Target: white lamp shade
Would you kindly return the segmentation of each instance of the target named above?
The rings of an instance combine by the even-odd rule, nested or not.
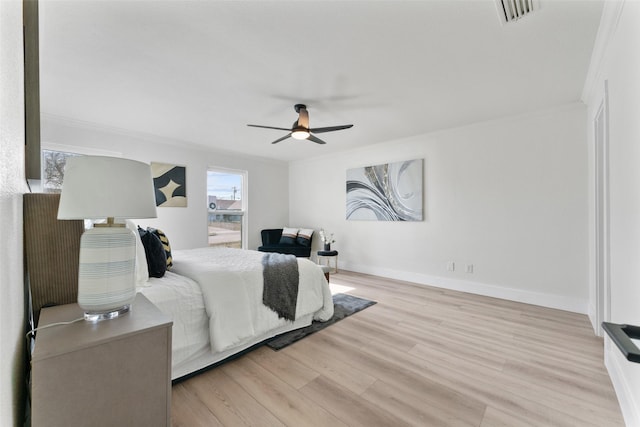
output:
[[[99,219],[111,217],[116,218],[157,218],[155,199],[155,193],[149,164],[128,159],[99,156],[78,156],[67,159],[64,174],[62,190],[58,212],[58,219]]]

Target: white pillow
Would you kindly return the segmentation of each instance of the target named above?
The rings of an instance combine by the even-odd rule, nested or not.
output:
[[[135,280],[136,286],[146,286],[149,279],[148,269],[145,251],[136,225],[132,220],[126,220],[126,227],[133,231],[136,237],[136,248],[135,271]]]

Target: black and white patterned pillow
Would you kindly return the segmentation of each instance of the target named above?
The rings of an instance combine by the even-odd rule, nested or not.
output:
[[[282,244],[294,244],[298,233],[298,229],[296,228],[288,228],[284,227],[283,230],[281,238],[279,243]]]
[[[171,247],[168,239],[165,233],[161,230],[153,228],[147,228],[147,231],[154,233],[158,237],[162,243],[164,250],[166,254],[166,260],[167,270],[170,270],[173,265],[172,260]]]
[[[296,242],[300,245],[307,247],[311,247],[311,240],[314,230],[312,229],[300,229],[298,232],[296,239]]]

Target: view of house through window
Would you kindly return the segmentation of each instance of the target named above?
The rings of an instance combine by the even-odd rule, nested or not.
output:
[[[243,198],[244,172],[233,172],[222,170],[210,169],[207,173],[207,195],[208,217],[208,236],[209,246],[223,246],[237,248],[242,248],[242,236],[245,213],[245,206]]]

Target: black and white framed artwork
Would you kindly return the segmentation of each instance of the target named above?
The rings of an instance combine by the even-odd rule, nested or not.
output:
[[[423,217],[423,159],[418,159],[355,168],[347,170],[346,185],[346,219],[351,220],[398,221],[421,221]]]
[[[186,167],[163,163],[151,162],[150,166],[151,168],[156,198],[156,206],[161,207],[187,207],[186,180]]]

